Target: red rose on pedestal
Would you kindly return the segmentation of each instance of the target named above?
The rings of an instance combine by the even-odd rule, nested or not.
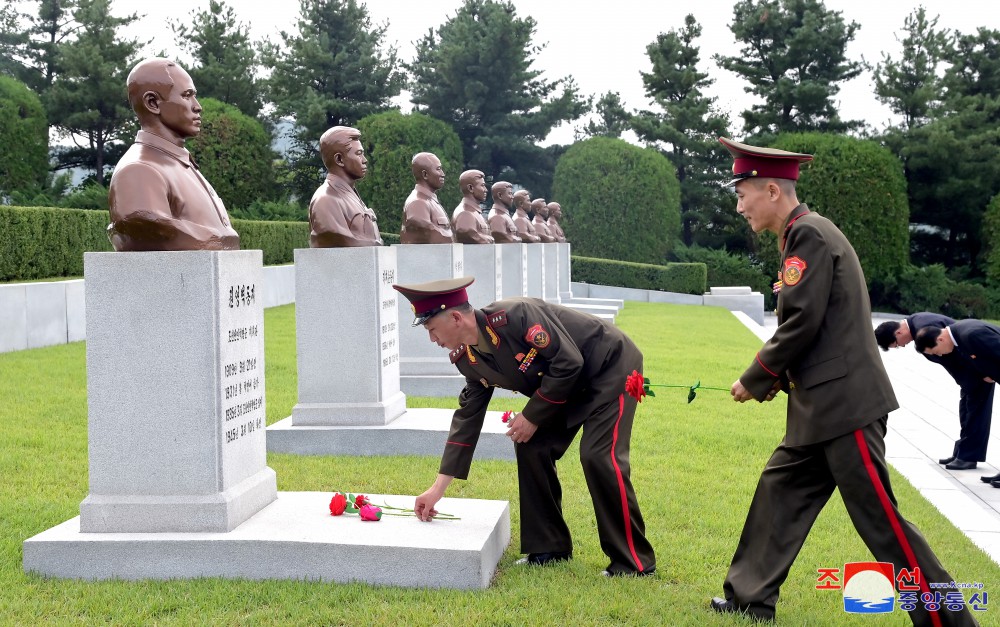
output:
[[[359,514],[362,521],[376,521],[380,520],[382,516],[382,512],[381,508],[366,504],[361,507]]]
[[[333,497],[330,502],[329,507],[332,516],[341,516],[346,509],[347,503],[347,499],[343,494],[338,492]]]

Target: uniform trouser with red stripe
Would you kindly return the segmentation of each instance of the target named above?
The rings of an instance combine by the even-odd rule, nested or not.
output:
[[[648,570],[656,565],[654,551],[645,536],[645,527],[630,479],[630,441],[636,401],[623,392],[626,374],[615,373],[607,382],[594,381],[594,390],[605,390],[601,394],[590,392],[593,401],[584,405],[587,416],[580,445],[580,457],[596,516],[601,548],[610,559],[608,571],[628,573]],[[571,534],[562,514],[562,489],[556,471],[556,461],[561,458],[581,427],[562,424],[541,426],[529,442],[516,445],[520,504],[521,550],[524,554],[572,550]]]
[[[741,607],[775,608],[781,586],[813,523],[834,490],[838,488],[855,528],[877,561],[893,563],[895,572],[920,567],[922,591],[929,590],[928,583],[949,583],[954,580],[945,570],[918,529],[900,515],[891,489],[885,455],[886,418],[884,417],[861,429],[822,443],[800,447],[778,446],[761,475],[736,552],[724,584],[725,596]],[[977,625],[969,610],[927,612],[920,603],[909,615],[914,625],[928,626]],[[867,556],[858,556],[853,561],[867,561]]]

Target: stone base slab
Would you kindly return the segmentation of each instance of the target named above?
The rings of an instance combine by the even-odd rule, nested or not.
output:
[[[365,425],[386,425],[406,411],[406,396],[401,392],[396,392],[385,401],[334,403],[297,403],[292,410],[292,417],[295,425],[315,426],[322,425],[332,426]]]
[[[413,408],[386,426],[293,426],[290,417],[266,428],[268,452],[304,455],[342,455],[363,456],[422,455],[438,457],[443,453],[454,409]],[[492,459],[515,460],[514,445],[506,435],[507,427],[501,420],[502,412],[492,411],[486,413],[483,428],[475,452],[475,459]]]
[[[78,516],[23,542],[24,571],[50,577],[96,580],[190,579],[204,577],[309,580],[344,583],[356,581],[377,585],[428,588],[482,589],[488,587],[511,536],[509,505],[506,501],[443,498],[437,506],[440,511],[457,516],[462,520],[424,523],[413,517],[384,516],[379,522],[362,522],[356,515],[330,516],[328,506],[333,490],[353,490],[351,486],[331,486],[331,492],[279,492],[275,501],[229,533],[80,533]],[[415,496],[370,495],[372,502],[412,508]]]
[[[450,373],[446,375],[400,375],[400,388],[405,395],[410,396],[442,398],[457,398],[464,388],[466,381],[465,377],[461,375]],[[494,397],[501,398],[510,398],[518,396],[518,393],[500,388],[494,388]],[[451,373],[456,371],[455,367],[449,363]]]

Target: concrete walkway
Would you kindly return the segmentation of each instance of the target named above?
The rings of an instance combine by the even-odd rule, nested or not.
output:
[[[880,352],[900,405],[899,409],[890,414],[886,439],[887,461],[995,562],[1000,564],[1000,490],[980,481],[980,476],[997,474],[1000,470],[1000,422],[992,431],[986,463],[980,462],[976,470],[950,471],[937,463],[938,459],[950,456],[959,432],[958,406],[960,389],[942,367],[927,360],[911,347]],[[764,342],[771,337],[778,323],[773,315],[766,316],[763,327],[740,312],[732,313]],[[877,317],[873,322],[873,328],[886,319]],[[994,406],[994,416],[1000,416],[1000,408]]]

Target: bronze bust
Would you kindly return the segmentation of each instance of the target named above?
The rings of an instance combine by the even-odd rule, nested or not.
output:
[[[551,234],[547,223],[548,211],[545,199],[539,198],[532,201],[531,208],[534,214],[532,225],[535,229],[536,234],[539,236],[542,243],[551,243],[556,241],[555,237]]]
[[[519,237],[526,243],[537,243],[542,240],[537,234],[528,215],[531,203],[529,194],[527,190],[520,190],[514,194],[514,203],[516,210],[513,220],[518,232]]]
[[[411,165],[411,170],[416,182],[415,186],[405,202],[403,221],[400,237],[400,244],[428,244],[453,243],[454,239],[449,219],[436,194],[444,185],[445,175],[440,161],[433,153],[421,152],[414,156]]]
[[[169,59],[149,58],[136,65],[127,78],[128,99],[139,120],[140,128],[135,141],[120,160],[112,176],[109,192],[110,223],[107,230],[110,242],[116,251],[239,250],[240,236],[233,228],[223,202],[201,173],[184,146],[185,140],[200,133],[202,108],[197,99],[193,81],[185,70]]]
[[[488,214],[488,220],[491,232],[496,243],[519,243],[523,240],[517,235],[517,229],[510,214],[513,200],[513,194],[512,185],[505,181],[498,181],[490,188],[494,203]]]
[[[324,164],[328,171],[326,180],[314,193],[309,205],[310,243],[311,248],[378,246],[382,245],[375,214],[361,199],[355,186],[367,173],[367,161],[360,139],[360,131],[351,127],[339,126],[328,129],[321,137],[319,144]]]
[[[558,243],[565,243],[568,241],[559,223],[562,217],[561,205],[556,202],[551,202],[547,204],[548,212],[548,219],[547,223],[549,227],[550,233]]]
[[[476,170],[467,170],[460,175],[459,182],[463,196],[463,200],[456,208],[453,213],[452,223],[455,239],[458,243],[473,244],[494,244],[494,239],[490,234],[490,228],[482,214],[480,207],[480,203],[485,200],[487,191],[483,172]]]

